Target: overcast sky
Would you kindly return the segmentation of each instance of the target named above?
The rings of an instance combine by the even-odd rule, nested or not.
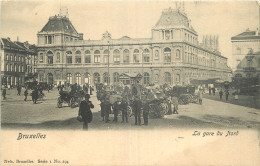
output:
[[[147,38],[151,37],[151,29],[156,23],[160,17],[162,10],[170,7],[175,8],[175,3],[171,1],[98,1],[60,1],[14,1],[2,2],[1,7],[1,37],[9,37],[15,41],[19,35],[19,41],[28,41],[33,44],[37,44],[37,32],[40,31],[47,22],[49,17],[59,13],[60,6],[67,6],[69,13],[69,17],[76,30],[80,33],[84,33],[84,39],[101,39],[102,34],[107,30],[111,33],[112,38],[119,38],[123,36],[128,36],[132,38]],[[244,31],[248,28],[255,31],[259,23],[259,7],[255,1],[234,2],[230,1],[206,2],[187,2],[186,0],[185,5],[186,13],[191,20],[191,24],[198,33],[200,42],[203,36],[208,34],[219,35],[220,45],[220,50],[223,56],[230,58],[232,53],[231,50],[231,43],[230,38]]]

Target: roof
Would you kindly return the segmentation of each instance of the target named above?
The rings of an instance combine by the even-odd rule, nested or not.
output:
[[[232,37],[231,40],[240,40],[255,39],[260,39],[260,35],[259,31],[254,31],[246,30],[246,31],[241,33],[237,35]],[[257,33],[259,34],[256,34]]]
[[[69,19],[69,18],[61,16],[52,16],[54,17],[50,17],[48,22],[47,23],[42,29],[40,32],[62,32],[74,34],[78,34],[78,33],[74,27]]]
[[[168,9],[163,10],[160,18],[156,24],[153,29],[161,29],[169,27],[183,26],[187,28],[195,33],[197,33],[196,32],[190,24],[190,22],[188,18],[185,13],[184,13],[179,10],[175,10],[170,8]]]
[[[1,38],[1,40],[3,44],[4,48],[10,48],[17,49],[26,50],[24,48],[18,45],[13,42],[8,38]]]

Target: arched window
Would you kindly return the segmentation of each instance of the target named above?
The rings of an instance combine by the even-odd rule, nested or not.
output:
[[[14,55],[14,61],[17,61],[17,57],[18,56]]]
[[[39,63],[43,63],[43,53],[40,53],[39,56]]]
[[[133,55],[133,62],[135,63],[139,63],[140,59],[139,61],[140,58],[139,57],[139,50],[137,49],[135,49]]]
[[[72,52],[71,51],[67,51],[66,54],[67,59],[66,57],[67,60],[67,63],[70,64],[72,64]]]
[[[89,50],[86,50],[85,53],[85,63],[91,63],[91,54]]]
[[[144,84],[148,85],[149,83],[150,85],[150,77],[149,73],[146,73],[145,71],[144,76]]]
[[[60,52],[57,52],[56,57],[56,62],[59,63],[60,63]]]
[[[158,83],[159,81],[159,76],[160,75],[156,74],[155,73],[154,82]]]
[[[143,61],[146,62],[150,62],[150,51],[148,49],[144,49],[143,56]]]
[[[10,54],[10,60],[13,61],[13,55]]]
[[[109,54],[108,50],[105,50],[103,53],[103,63],[108,63],[108,55],[109,57],[108,53]]]
[[[48,73],[47,76],[47,83],[49,84],[53,84],[53,74],[52,73]]]
[[[171,62],[171,49],[169,48],[165,48],[164,51],[164,62],[168,62],[167,63]]]
[[[110,77],[107,72],[103,74],[103,82],[109,84],[110,82]]]
[[[101,51],[98,50],[94,51],[94,63],[100,63],[100,52]]]
[[[119,50],[115,49],[117,50],[114,50],[113,55],[113,59],[114,63],[119,64],[120,62],[120,54]]]
[[[85,73],[85,83],[86,83],[90,84],[91,82],[91,75],[89,73]]]
[[[67,75],[67,83],[72,84],[72,75],[73,74],[69,73]]]
[[[9,64],[6,64],[6,71],[7,71],[11,70],[9,68]]]
[[[77,73],[76,76],[76,83],[79,85],[81,85],[81,74]]]
[[[9,60],[9,56],[10,55],[6,54],[6,60]]]
[[[159,51],[157,50],[155,50],[154,58],[155,60],[159,60]]]
[[[75,63],[81,63],[81,53],[78,49],[75,54],[76,54],[75,59]]]
[[[119,73],[115,72],[113,75],[114,84],[115,83],[119,83]]]
[[[13,71],[13,67],[11,63],[10,66],[10,71]]]
[[[129,64],[130,60],[129,54],[129,50],[127,49],[123,51],[123,61],[125,64]]]
[[[166,72],[165,75],[165,83],[167,84],[171,84],[171,74],[168,72]]]
[[[97,84],[95,83],[100,83],[101,82],[100,78],[100,74],[98,73],[94,73],[94,83]]]
[[[180,58],[180,50],[178,48],[176,51],[176,59],[179,60]]]
[[[176,74],[175,78],[175,82],[178,83],[180,82],[180,74]]]
[[[48,51],[47,54],[47,63],[49,64],[53,64],[53,53],[50,51]]]

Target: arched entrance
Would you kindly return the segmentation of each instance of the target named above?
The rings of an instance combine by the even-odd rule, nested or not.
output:
[[[53,74],[52,73],[48,73],[47,78],[47,83],[49,84],[53,84]]]
[[[91,75],[89,73],[85,73],[84,77],[85,76],[84,82],[87,84],[91,84]]]

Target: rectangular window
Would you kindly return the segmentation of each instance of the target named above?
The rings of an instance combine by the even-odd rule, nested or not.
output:
[[[85,63],[91,63],[91,56],[89,55],[90,56],[85,56]]]
[[[77,64],[78,63],[81,63],[81,56],[76,56],[75,60]]]
[[[67,58],[67,62],[68,64],[72,64],[72,56],[68,56]]]
[[[94,58],[94,63],[100,63],[100,55],[95,55]]]
[[[53,42],[53,37],[49,35],[48,38],[48,44],[52,44]]]

